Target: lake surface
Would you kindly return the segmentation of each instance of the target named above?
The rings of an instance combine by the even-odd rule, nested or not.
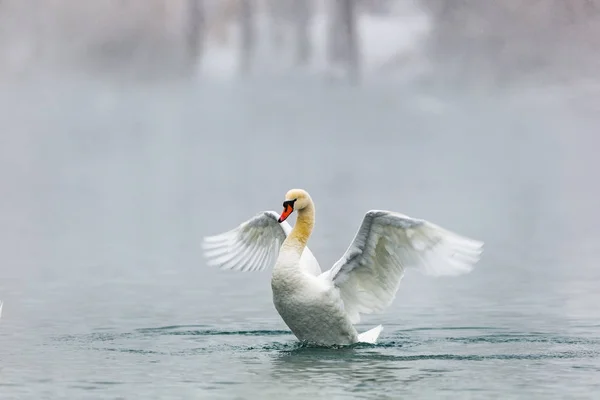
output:
[[[0,95],[0,183],[0,299],[5,301],[0,327],[0,397],[4,399],[186,399],[523,398],[593,398],[600,392],[600,257],[598,96],[566,91],[533,91],[527,98],[520,94],[435,94],[374,85],[360,89],[319,82],[266,82],[222,84],[119,86],[74,80],[42,81],[5,87]],[[280,319],[271,303],[270,272],[239,274],[206,267],[199,246],[202,236],[227,231],[262,210],[279,210],[286,190],[295,187],[308,189],[317,205],[317,223],[309,245],[325,270],[343,254],[368,209],[390,209],[426,219],[486,243],[483,258],[471,275],[433,279],[408,270],[393,305],[383,314],[364,317],[358,331],[384,324],[379,344],[337,349],[301,347]]]

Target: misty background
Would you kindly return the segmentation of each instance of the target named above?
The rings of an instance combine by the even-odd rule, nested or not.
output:
[[[309,0],[300,2],[289,0],[136,0],[80,2],[75,0],[4,0],[1,5],[0,60],[3,81],[25,80],[39,73],[83,74],[96,78],[100,76],[161,80],[180,78],[194,79],[233,75],[251,70],[258,75],[289,74],[311,71],[323,72],[355,63],[364,76],[385,79],[408,77],[423,84],[493,85],[554,84],[580,83],[596,77],[600,36],[600,3],[594,0],[563,0],[482,2],[473,0]]]
[[[132,393],[166,397],[205,395],[229,398],[255,392],[267,397],[350,394],[362,390],[384,399],[388,392],[425,396],[440,389],[462,397],[471,389],[493,396],[590,394],[598,390],[599,247],[600,231],[598,170],[600,2],[593,0],[490,1],[464,0],[323,0],[319,1],[139,0],[3,0],[0,5],[0,296],[4,303],[0,332],[0,389],[10,398],[71,397]],[[408,271],[393,305],[383,314],[365,317],[359,330],[383,323],[382,347],[335,355],[291,352],[286,343],[294,341],[272,306],[268,273],[227,274],[205,266],[200,247],[201,236],[227,231],[262,210],[279,210],[285,192],[294,186],[308,189],[317,205],[316,227],[309,245],[325,270],[344,253],[367,209],[390,209],[427,220],[485,242],[484,256],[472,274],[456,279],[433,279]]]

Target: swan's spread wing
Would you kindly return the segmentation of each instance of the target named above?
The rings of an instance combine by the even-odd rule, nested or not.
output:
[[[274,211],[265,211],[257,215],[233,229],[227,232],[213,236],[205,237],[203,241],[204,254],[210,265],[225,269],[239,271],[259,271],[273,267],[277,259],[281,245],[292,229],[287,221],[277,223],[280,215]],[[310,274],[317,275],[321,273],[320,267],[312,252],[306,247],[302,255],[301,264]]]
[[[415,267],[430,275],[458,275],[470,271],[478,260],[484,243],[460,236],[424,220],[415,219],[393,212],[372,210],[367,213],[353,241],[341,259],[328,271],[324,273],[339,288],[345,309],[354,324],[360,320],[360,314],[367,314],[381,311],[392,303],[406,268]]]
[[[271,210],[256,215],[228,232],[213,236],[205,237],[203,241],[204,253],[209,265],[216,266],[222,269],[241,271],[258,271],[263,270],[274,265],[278,255],[280,246],[287,236],[282,225],[277,222],[279,215]]]

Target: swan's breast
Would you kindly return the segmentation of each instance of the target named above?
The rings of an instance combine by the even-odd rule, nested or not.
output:
[[[354,343],[357,339],[357,333],[343,309],[342,303],[334,288],[316,277],[303,273],[298,275],[274,274],[272,281],[273,301],[276,309],[286,324],[299,340],[327,344]]]

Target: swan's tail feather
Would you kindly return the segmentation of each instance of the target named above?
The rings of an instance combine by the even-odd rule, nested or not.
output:
[[[374,344],[376,343],[379,336],[383,329],[383,325],[379,325],[369,330],[358,335],[358,338],[359,342],[364,343]]]

